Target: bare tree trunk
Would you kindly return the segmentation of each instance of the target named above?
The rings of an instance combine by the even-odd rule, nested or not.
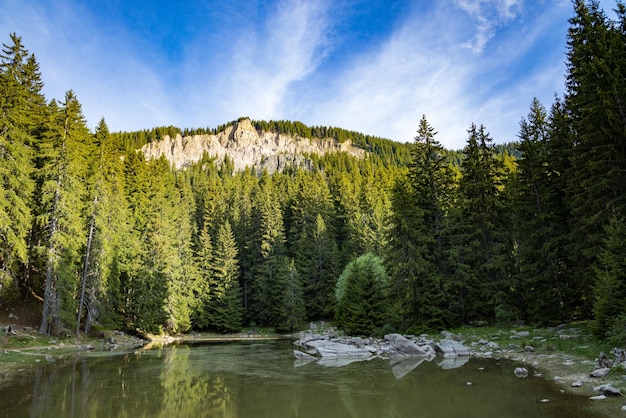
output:
[[[76,334],[78,335],[80,331],[80,327],[83,308],[86,284],[87,280],[89,264],[90,251],[92,246],[93,236],[95,228],[95,216],[93,216],[90,225],[87,243],[85,258],[83,267],[82,278],[82,282],[80,298],[78,314],[77,319]],[[98,202],[96,198],[94,205]]]
[[[54,309],[56,298],[56,290],[53,282],[54,280],[54,263],[56,255],[56,249],[54,243],[54,239],[57,228],[57,210],[59,198],[60,176],[57,179],[57,189],[55,193],[50,230],[50,241],[48,251],[48,255],[44,295],[44,299],[41,324],[39,329],[39,333],[46,334],[50,334],[51,320],[54,315]]]

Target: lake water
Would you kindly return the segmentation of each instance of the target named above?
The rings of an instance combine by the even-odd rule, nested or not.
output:
[[[439,364],[441,359],[419,363],[419,358],[392,366],[388,360],[376,359],[343,365],[311,363],[302,365],[293,360],[293,345],[288,341],[178,345],[111,356],[91,356],[50,364],[25,373],[11,385],[0,388],[0,417],[190,417],[259,418],[302,417],[337,418],[346,417],[371,418],[504,417],[512,418],[523,417],[594,417],[582,406],[589,403],[588,399],[560,393],[553,383],[537,377],[517,378],[513,373],[516,364],[506,361],[472,359],[460,368],[446,368],[454,365]]]

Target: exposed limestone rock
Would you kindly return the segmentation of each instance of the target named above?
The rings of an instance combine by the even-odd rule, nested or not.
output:
[[[306,345],[315,349],[320,357],[349,358],[364,358],[371,357],[372,353],[366,348],[360,348],[346,344],[339,343],[326,340],[314,340],[306,343]]]
[[[445,339],[434,344],[434,348],[436,352],[441,354],[445,357],[470,356],[471,354],[469,348],[464,345],[460,342],[453,340],[449,339]]]
[[[352,145],[350,141],[340,143],[332,138],[320,139],[312,139],[269,132],[258,132],[249,119],[243,119],[215,135],[197,135],[186,137],[177,136],[173,138],[166,136],[160,141],[151,142],[143,146],[141,150],[147,160],[159,158],[163,155],[177,170],[200,160],[205,153],[216,160],[216,163],[221,164],[227,155],[233,162],[235,171],[240,171],[248,167],[252,167],[258,171],[266,169],[271,173],[283,171],[287,166],[293,166],[309,168],[311,162],[304,155],[309,154],[315,154],[322,155],[335,152],[346,152],[358,158],[364,158],[365,151]]]
[[[393,334],[388,334],[384,336],[384,339],[389,342],[389,344],[397,350],[407,355],[426,355],[429,353],[416,344],[399,334]]]

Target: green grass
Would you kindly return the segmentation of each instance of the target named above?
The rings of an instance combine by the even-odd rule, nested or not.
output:
[[[562,329],[550,328],[539,328],[528,326],[502,327],[464,327],[450,330],[467,344],[482,339],[498,343],[501,349],[509,349],[511,344],[519,346],[519,352],[526,346],[532,346],[536,352],[554,353],[558,352],[588,359],[595,360],[601,351],[608,353],[612,348],[596,339],[592,334],[590,328],[591,324],[587,322],[577,322],[569,324]],[[519,332],[526,331],[530,335],[520,338],[510,338],[515,334],[514,331]]]

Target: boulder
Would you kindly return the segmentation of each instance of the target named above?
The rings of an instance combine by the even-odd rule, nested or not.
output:
[[[514,369],[514,373],[516,377],[524,377],[528,376],[528,372],[529,373],[527,369],[523,367],[518,367]]]
[[[346,344],[339,343],[325,340],[312,340],[314,341],[309,341],[304,345],[314,348],[318,355],[322,357],[347,358],[362,358],[371,357],[372,353],[366,348],[360,348]]]
[[[409,355],[426,355],[429,353],[423,349],[415,343],[409,340],[403,336],[399,334],[388,334],[383,337],[394,348],[402,353]]]
[[[310,360],[312,361],[317,359],[313,356],[306,353],[302,352],[298,350],[293,350],[293,353],[296,360]]]
[[[453,340],[449,339],[445,339],[434,344],[434,348],[437,353],[441,354],[445,357],[470,356],[471,354],[469,348],[465,346],[460,342]]]
[[[623,395],[620,390],[614,387],[609,384],[602,384],[604,385],[600,385],[593,388],[594,391],[598,392],[602,395],[609,396],[623,396]]]
[[[589,376],[594,378],[603,377],[609,374],[610,372],[610,368],[605,367],[603,368],[597,369],[591,372]]]

